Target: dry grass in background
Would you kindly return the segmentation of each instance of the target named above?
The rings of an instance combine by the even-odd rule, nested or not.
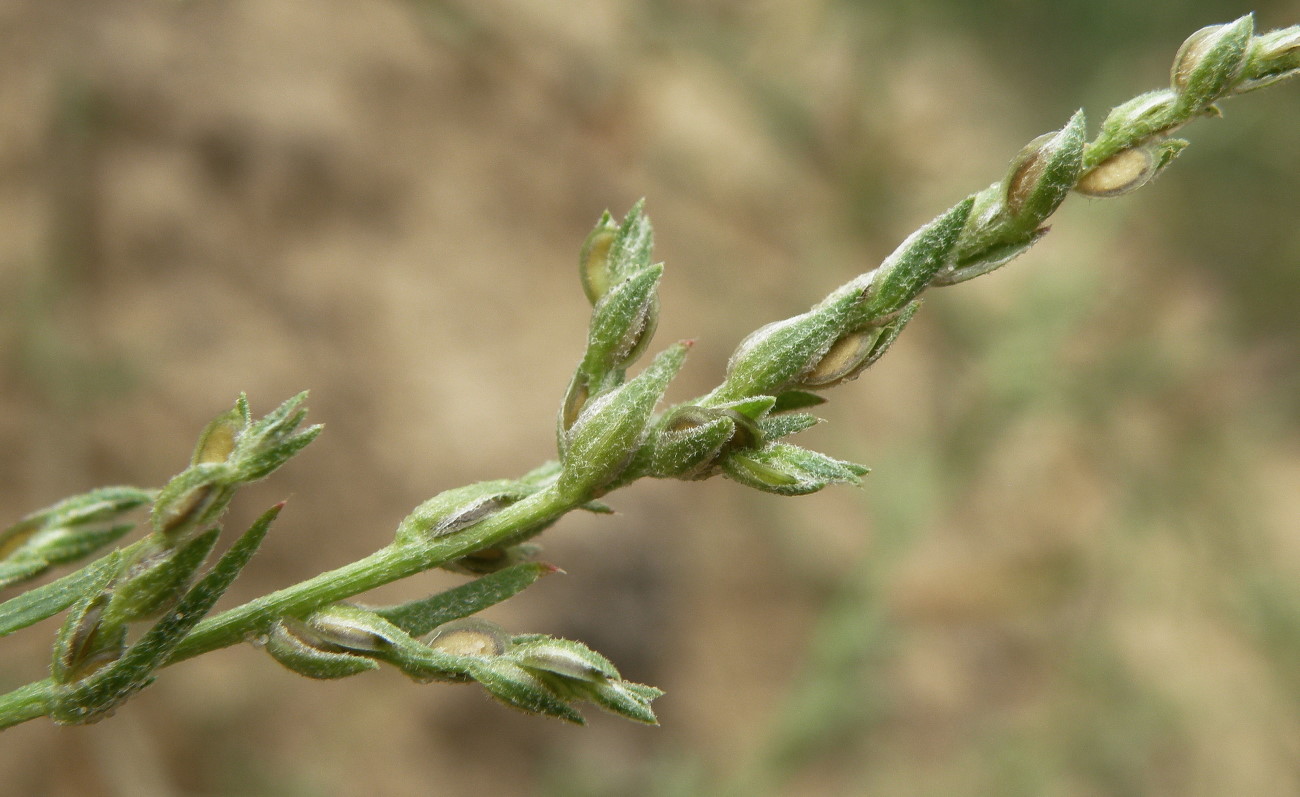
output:
[[[553,454],[553,416],[582,343],[588,311],[573,268],[579,243],[604,207],[619,213],[644,194],[667,266],[659,340],[699,339],[672,399],[708,390],[740,336],[764,322],[802,310],[953,201],[995,179],[1021,144],[1085,105],[1095,121],[1112,104],[1162,83],[1175,47],[1192,30],[1248,11],[1231,3],[984,4],[979,19],[959,4],[816,2],[378,2],[10,2],[0,5],[0,516],[8,519],[101,483],[159,484],[184,465],[195,432],[243,390],[261,412],[304,387],[327,433],[289,468],[236,500],[235,526],[286,495],[291,503],[230,601],[301,579],[380,547],[408,509],[441,488],[523,472]],[[868,377],[834,394],[814,447],[875,467],[865,487],[789,501],[727,484],[640,484],[614,497],[615,518],[569,517],[541,540],[566,571],[489,614],[510,629],[579,637],[613,658],[627,677],[663,686],[659,730],[598,716],[586,730],[507,712],[471,688],[417,687],[392,672],[318,684],[291,675],[248,646],[178,665],[106,724],[74,730],[39,721],[6,732],[0,755],[7,792],[50,795],[630,794],[1207,795],[1300,793],[1300,403],[1296,401],[1297,87],[1290,85],[1228,103],[1226,120],[1190,128],[1191,148],[1157,184],[1113,204],[1070,200],[1045,243],[1006,271],[932,296],[908,332]],[[13,637],[0,671],[8,685],[38,677],[48,653],[49,623]],[[387,598],[420,595],[454,577],[435,573],[389,589]],[[1258,3],[1260,28],[1296,23],[1293,6]]]

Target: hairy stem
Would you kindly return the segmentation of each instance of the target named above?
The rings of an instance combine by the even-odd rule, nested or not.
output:
[[[558,489],[546,488],[465,529],[423,542],[393,543],[357,561],[228,610],[201,622],[167,659],[167,665],[248,640],[265,633],[270,624],[283,617],[298,616],[435,567],[443,563],[507,540],[526,530],[548,523],[583,503],[564,497]],[[50,678],[25,685],[0,697],[0,730],[48,714],[60,687]]]
[[[438,566],[443,563],[507,540],[526,529],[546,523],[568,512],[579,504],[563,498],[554,489],[546,489],[502,510],[480,522],[453,534],[431,540],[426,544],[391,544],[362,559],[223,612],[200,623],[169,659],[170,664],[243,641],[261,632],[268,624],[281,617],[296,616]]]

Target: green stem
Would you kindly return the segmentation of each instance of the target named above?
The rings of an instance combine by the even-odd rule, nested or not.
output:
[[[532,495],[457,533],[418,544],[389,545],[362,559],[244,604],[203,621],[177,648],[169,660],[170,664],[242,641],[262,631],[279,617],[304,615],[322,607],[432,568],[510,538],[526,529],[546,523],[568,512],[583,502],[565,498],[551,487]]]
[[[580,505],[587,499],[574,500],[553,487],[544,489],[459,532],[417,543],[391,544],[362,559],[249,602],[203,621],[180,643],[169,658],[168,665],[256,637],[281,617],[306,615],[322,607],[424,571],[511,538],[524,531],[548,523]],[[50,678],[26,685],[0,696],[0,730],[48,714],[60,687]]]
[[[0,730],[48,714],[54,695],[54,684],[52,679],[47,679],[30,683],[0,696]]]

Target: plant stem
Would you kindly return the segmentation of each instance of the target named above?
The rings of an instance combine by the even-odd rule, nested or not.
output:
[[[168,665],[258,636],[277,618],[307,615],[317,609],[426,570],[506,540],[527,529],[543,525],[584,503],[587,498],[567,496],[550,486],[504,509],[476,524],[451,534],[414,543],[391,544],[357,561],[254,600],[203,621],[178,646],[167,661]],[[49,678],[33,682],[0,696],[0,730],[47,714],[58,695],[59,685]]]
[[[583,503],[564,498],[553,487],[538,492],[459,532],[419,544],[389,545],[360,560],[257,599],[203,621],[179,646],[168,660],[169,664],[242,641],[260,632],[271,622],[285,616],[297,616],[429,569],[440,564],[491,546],[524,530],[548,522]]]
[[[54,682],[48,678],[27,684],[0,696],[0,730],[47,714],[53,697]]]

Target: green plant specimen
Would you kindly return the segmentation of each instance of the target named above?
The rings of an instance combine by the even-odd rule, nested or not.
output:
[[[578,260],[582,286],[593,307],[587,346],[557,412],[557,458],[518,478],[487,481],[446,491],[420,505],[400,523],[392,543],[365,558],[211,617],[205,617],[256,550],[280,508],[271,508],[204,571],[219,534],[222,515],[240,486],[267,476],[313,440],[321,427],[305,425],[304,393],[257,420],[244,397],[204,429],[188,467],[158,491],[108,487],[68,499],[19,521],[0,535],[0,587],[16,585],[108,547],[135,527],[123,519],[134,509],[149,506],[149,533],[63,577],[0,603],[0,636],[66,611],[52,651],[51,676],[0,696],[0,728],[45,715],[66,725],[99,721],[153,680],[160,668],[237,642],[252,641],[293,671],[315,678],[344,678],[388,663],[418,681],[476,682],[508,706],[582,723],[574,702],[585,701],[637,721],[655,723],[651,704],[660,690],[624,680],[611,662],[580,643],[536,634],[514,635],[473,615],[524,590],[554,567],[533,560],[531,539],[572,509],[609,512],[601,498],[643,477],[695,480],[720,475],[765,492],[803,496],[835,483],[858,484],[868,469],[785,441],[820,421],[807,410],[825,401],[817,392],[853,380],[882,356],[914,315],[926,288],[961,283],[1007,264],[1047,234],[1045,223],[1071,190],[1098,198],[1122,195],[1151,181],[1188,143],[1170,136],[1195,117],[1219,115],[1218,101],[1271,84],[1300,71],[1300,25],[1256,36],[1249,16],[1193,33],[1175,56],[1170,87],[1140,95],[1112,110],[1090,143],[1083,113],[1020,150],[1002,179],[958,203],[905,240],[880,266],[845,283],[809,311],[756,330],[732,354],[724,381],[708,394],[655,412],[692,344],[674,343],[631,379],[627,372],[649,348],[656,325],[663,265],[652,262],[653,229],[640,203],[619,222],[606,212],[583,244]],[[438,566],[476,577],[462,585],[414,603],[375,608],[344,602],[374,588]]]

